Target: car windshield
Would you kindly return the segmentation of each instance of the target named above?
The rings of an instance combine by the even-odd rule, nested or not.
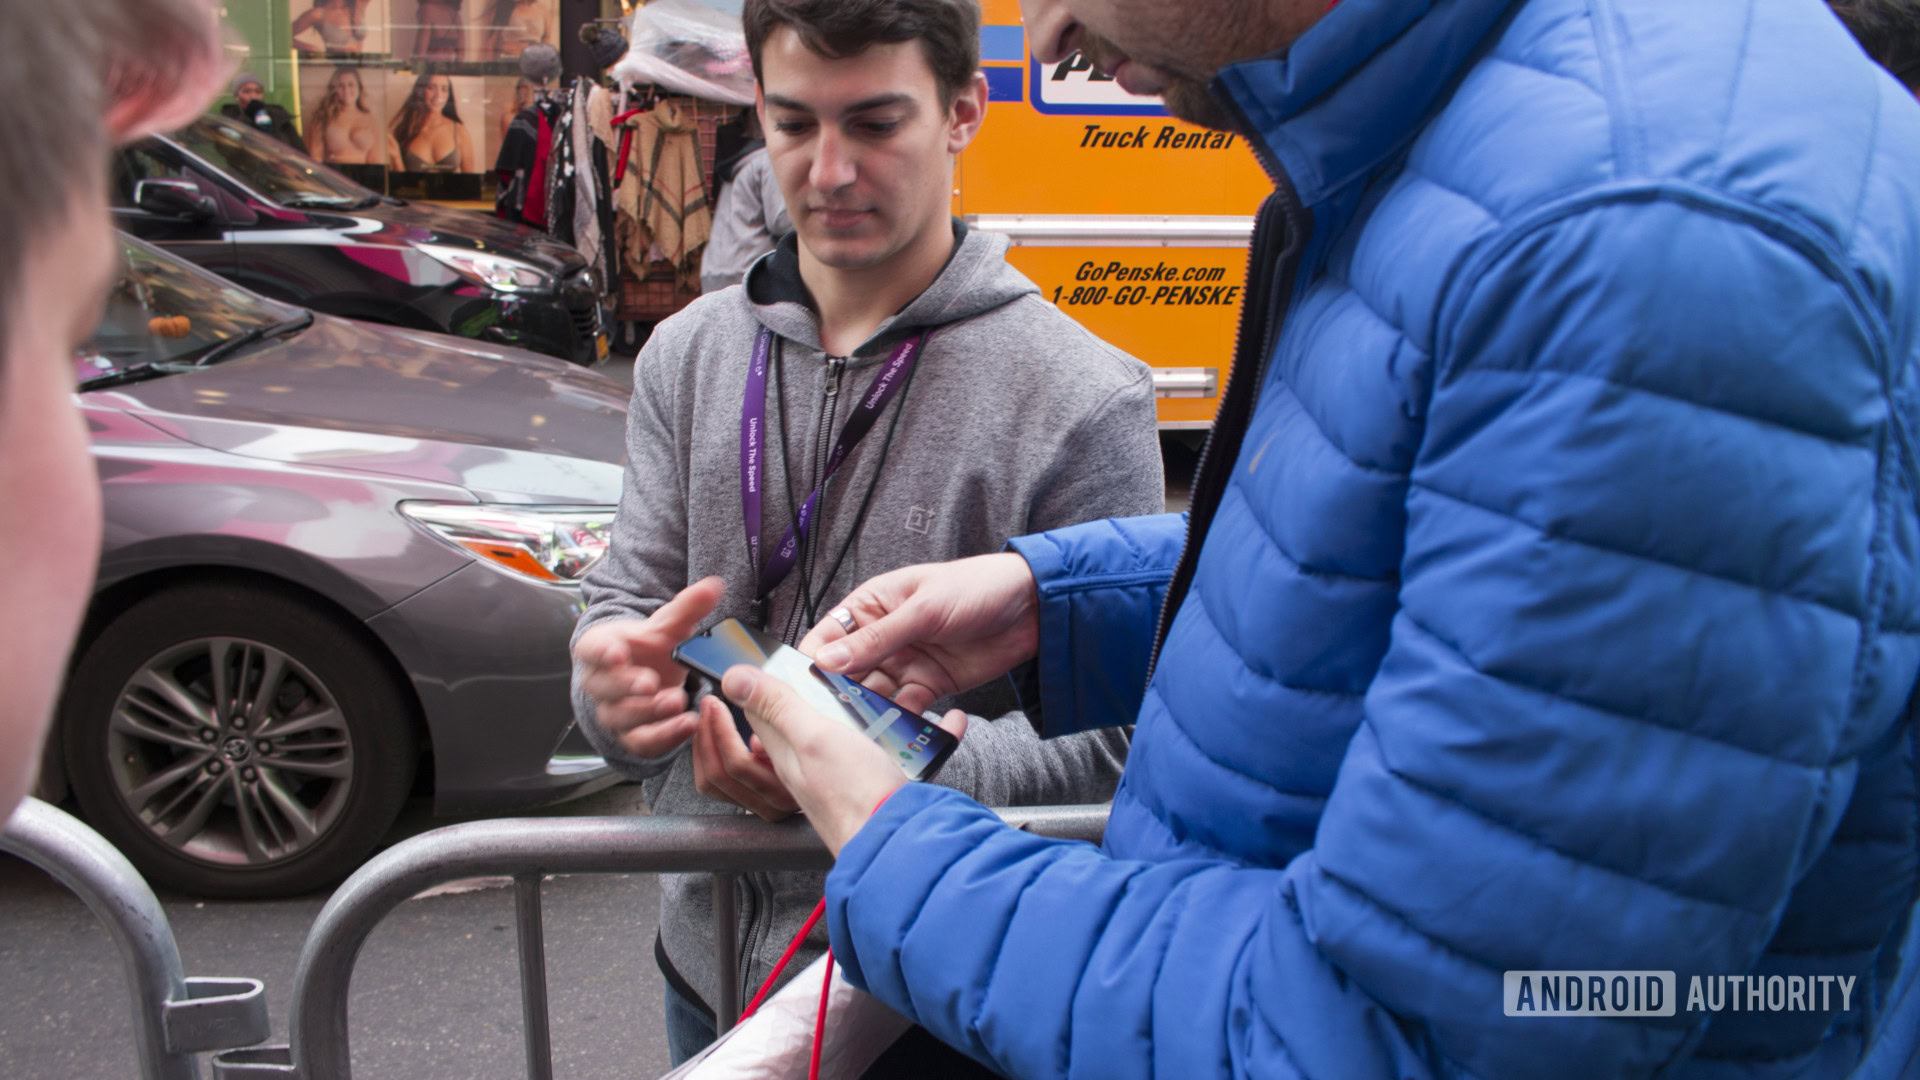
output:
[[[223,344],[256,330],[269,329],[305,316],[303,309],[273,302],[230,284],[169,254],[123,235],[118,238],[122,256],[115,282],[107,298],[100,324],[79,351],[78,376],[83,380],[119,373],[140,364],[192,364]]]
[[[182,147],[279,204],[293,206],[362,206],[380,200],[377,194],[335,171],[242,124],[220,116],[204,116],[171,137]]]

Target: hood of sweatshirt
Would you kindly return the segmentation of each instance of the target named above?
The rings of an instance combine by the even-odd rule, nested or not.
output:
[[[876,359],[903,338],[924,329],[945,326],[991,311],[1040,290],[1033,282],[1010,265],[1004,257],[1011,241],[1004,235],[971,230],[957,218],[952,221],[956,243],[947,263],[928,288],[877,327],[873,335],[852,353],[859,360]],[[815,353],[823,353],[815,305],[800,272],[796,233],[789,232],[771,252],[754,263],[744,280],[748,299],[760,323],[782,337]]]

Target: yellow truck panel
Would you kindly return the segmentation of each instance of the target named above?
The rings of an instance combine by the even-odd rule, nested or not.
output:
[[[1016,0],[985,0],[981,53],[990,88],[989,114],[979,136],[959,160],[953,209],[974,227],[1007,233],[1014,241],[1008,260],[1040,285],[1045,296],[1096,334],[1154,366],[1162,428],[1199,428],[1212,422],[1236,327],[1253,215],[1272,187],[1250,149],[1235,135],[1208,131],[1167,116],[1158,99],[1131,97],[1077,56],[1058,64],[1039,64],[1028,51]]]

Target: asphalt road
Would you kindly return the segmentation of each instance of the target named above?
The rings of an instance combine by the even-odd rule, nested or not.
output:
[[[512,892],[503,881],[476,881],[457,891],[415,898],[400,907],[370,938],[359,960],[350,999],[356,1077],[471,1080],[525,1077]],[[117,955],[104,930],[78,900],[31,865],[0,855],[0,1076],[12,1080],[137,1078],[129,998]],[[542,890],[555,1076],[645,1080],[667,1072],[659,978],[651,956],[659,896],[652,876],[581,876],[550,879]],[[161,895],[188,975],[253,977],[265,981],[276,1042],[286,1042],[287,998],[303,936],[327,898],[324,894],[281,901],[220,902]],[[636,787],[624,786],[566,805],[557,814],[643,813]],[[432,818],[423,802],[411,805],[391,841],[452,821]]]
[[[525,1077],[512,893],[502,878],[408,901],[373,934],[358,963],[350,1001],[355,1075],[426,1080]],[[137,1078],[127,986],[108,936],[77,899],[26,863],[0,855],[0,1077],[9,1080]],[[667,1056],[661,1022],[660,980],[650,954],[658,916],[658,890],[651,876],[580,876],[549,880],[543,892],[555,1076],[646,1080],[666,1072]],[[303,937],[327,897],[323,894],[289,900],[226,902],[162,895],[188,975],[257,977],[266,983],[275,1042],[286,1042],[287,998]],[[1164,439],[1170,509],[1184,509],[1198,441],[1183,436]],[[573,815],[645,813],[636,787],[621,786],[548,812]],[[434,819],[423,799],[411,804],[388,843],[458,819]],[[631,386],[631,362],[614,358],[600,367],[605,374]]]

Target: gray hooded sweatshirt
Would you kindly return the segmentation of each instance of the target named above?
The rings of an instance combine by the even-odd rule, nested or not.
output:
[[[803,571],[821,614],[862,582],[899,567],[1000,551],[1009,538],[1094,519],[1160,512],[1165,497],[1150,370],[1097,338],[1042,298],[1034,284],[1005,262],[1006,238],[955,224],[957,248],[937,279],[847,358],[826,355],[791,236],[750,270],[745,284],[705,296],[658,326],[635,362],[624,489],[609,553],[587,576],[578,633],[605,619],[644,617],[689,583],[717,573],[726,579],[726,593],[711,621],[749,616],[757,575],[746,548],[740,477],[740,425],[750,354],[762,325],[778,336],[767,392],[762,550],[770,551],[816,483],[834,437],[895,344],[933,327],[908,382],[829,481],[797,566],[769,597],[768,629],[792,644],[808,630],[802,614]],[[1003,679],[936,707],[960,706],[977,717],[935,780],[993,806],[1100,802],[1110,799],[1125,760],[1128,733],[1113,729],[1041,742]],[[741,1002],[764,980],[823,892],[823,873],[742,874],[740,893]],[[718,998],[712,954],[711,877],[665,874],[657,956],[675,988],[710,1007]],[[733,814],[746,812],[698,794],[687,748],[656,760],[630,756],[599,727],[576,673],[575,710],[582,731],[611,764],[637,780],[656,814]],[[826,944],[823,924],[786,973],[801,970]]]

